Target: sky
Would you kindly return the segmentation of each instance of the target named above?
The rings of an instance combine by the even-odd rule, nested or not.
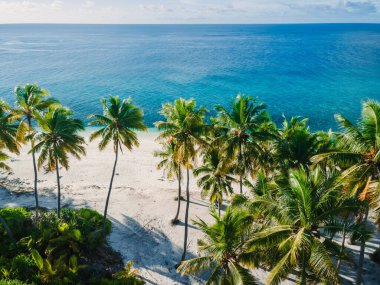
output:
[[[49,0],[0,0],[0,23],[108,23],[165,24],[176,23],[181,24],[204,23],[323,23],[348,22],[371,22],[380,23],[380,0]]]

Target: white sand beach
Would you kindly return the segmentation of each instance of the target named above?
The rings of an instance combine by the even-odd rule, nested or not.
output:
[[[177,182],[168,180],[163,176],[163,172],[156,169],[158,159],[153,156],[154,150],[159,149],[159,144],[154,141],[156,134],[151,132],[139,134],[140,146],[131,152],[125,151],[120,157],[114,182],[108,213],[113,223],[113,230],[109,238],[112,246],[121,253],[125,260],[132,260],[147,284],[203,284],[202,280],[193,278],[181,278],[175,271],[174,267],[181,257],[183,242],[184,227],[182,222],[176,226],[171,226],[171,220],[175,214],[177,203],[174,199],[177,194]],[[78,161],[71,158],[70,169],[61,171],[62,201],[64,207],[88,207],[103,213],[110,178],[114,161],[114,154],[110,148],[100,153],[97,147],[97,142],[88,143],[87,156]],[[0,207],[34,206],[33,187],[33,170],[31,157],[25,148],[20,156],[13,157],[9,164],[15,173],[0,176],[0,197]],[[55,173],[44,174],[41,170],[39,178],[40,205],[52,209],[56,207],[56,180]],[[368,244],[365,256],[366,260],[365,265],[364,284],[380,284],[380,266],[370,261],[368,256],[380,245],[380,237],[378,233]],[[190,219],[201,218],[210,222],[208,202],[201,199],[194,179],[191,175],[191,192]],[[191,225],[189,237],[189,257],[197,255],[197,239],[201,236],[199,231]],[[355,279],[355,265],[350,270],[347,265],[343,267],[344,278],[347,284]],[[263,282],[267,273],[262,270],[256,270],[256,277]],[[355,261],[358,257],[359,246],[350,246],[353,250]],[[183,201],[180,219],[184,220],[185,203]],[[293,284],[291,280],[283,284]]]

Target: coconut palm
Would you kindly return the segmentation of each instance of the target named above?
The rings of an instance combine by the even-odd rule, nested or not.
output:
[[[174,104],[167,103],[163,105],[162,109],[159,113],[167,119],[164,121],[156,122],[156,126],[161,133],[158,139],[170,139],[175,140],[174,159],[186,169],[186,201],[185,224],[184,248],[181,261],[185,260],[187,249],[188,227],[188,222],[190,199],[189,181],[190,171],[193,167],[197,154],[196,150],[198,146],[208,144],[201,138],[205,131],[205,127],[204,118],[207,111],[204,107],[196,108],[196,102],[194,99],[186,100],[182,98],[174,101]]]
[[[139,146],[139,142],[135,131],[145,131],[147,128],[143,120],[143,114],[142,110],[133,104],[131,98],[122,100],[117,96],[110,96],[108,100],[104,97],[101,101],[103,108],[103,114],[94,114],[89,116],[90,119],[94,119],[88,124],[101,127],[90,135],[90,142],[100,137],[99,148],[102,152],[111,142],[113,145],[113,150],[115,154],[115,159],[107,197],[104,211],[103,230],[105,233],[106,227],[107,212],[117,163],[118,161],[119,150],[122,151],[123,146],[130,150],[135,146]]]
[[[195,169],[194,172],[195,176],[199,177],[197,183],[202,190],[201,194],[203,199],[208,196],[211,204],[218,203],[218,210],[219,216],[222,205],[224,197],[232,194],[233,192],[232,183],[234,179],[229,173],[229,168],[223,159],[224,155],[218,148],[209,148],[203,156],[203,165]]]
[[[42,112],[46,112],[50,108],[59,106],[58,101],[50,97],[48,92],[35,84],[27,84],[23,87],[19,86],[16,87],[14,92],[16,97],[16,113],[20,122],[19,129],[19,133],[23,134],[27,129],[28,134],[31,139],[31,149],[35,148],[34,147],[34,143],[33,134],[34,134],[33,123],[36,119],[36,116],[40,115]],[[38,191],[38,175],[35,155],[34,151],[31,151],[32,157],[34,173],[34,191],[36,210],[36,221],[38,221],[39,208]],[[25,123],[28,127],[26,129]]]
[[[177,203],[178,201],[177,211],[175,217],[172,221],[172,224],[177,224],[179,221],[178,217],[179,217],[181,201],[182,198],[181,193],[181,183],[182,175],[181,166],[175,158],[175,142],[171,139],[166,142],[162,144],[164,148],[160,151],[156,151],[153,155],[162,159],[157,166],[158,169],[164,169],[168,178],[176,177],[178,182],[178,197]]]
[[[85,139],[77,133],[85,129],[82,121],[78,119],[72,118],[72,111],[66,108],[61,107],[51,110],[43,116],[36,117],[41,130],[35,134],[35,145],[31,152],[39,153],[38,162],[38,168],[44,167],[45,171],[48,172],[56,171],[58,191],[57,202],[57,214],[60,218],[61,208],[61,195],[60,176],[59,169],[60,165],[68,171],[69,165],[69,154],[80,160],[81,155],[85,155]]]
[[[228,156],[236,158],[236,171],[239,177],[240,193],[242,193],[244,176],[249,172],[252,172],[257,159],[261,157],[263,150],[259,143],[272,137],[271,132],[273,128],[269,115],[264,104],[259,103],[250,97],[239,94],[233,102],[230,111],[218,104],[215,109],[218,113],[216,120],[217,126],[222,129],[224,134],[221,138],[224,143],[224,150]]]
[[[204,235],[203,239],[198,240],[198,250],[201,256],[189,260],[183,261],[177,270],[183,275],[198,275],[208,270],[212,271],[211,272],[205,284],[241,285],[258,284],[255,278],[250,271],[248,267],[253,267],[255,257],[254,253],[246,253],[245,248],[245,244],[251,237],[254,232],[251,216],[247,212],[240,210],[232,210],[229,206],[224,216],[220,217],[214,209],[211,214],[216,222],[212,225],[207,225],[202,219],[193,223],[200,228]]]
[[[351,201],[341,199],[342,186],[339,182],[339,173],[335,171],[328,172],[322,171],[319,167],[310,172],[302,168],[290,171],[287,184],[281,183],[274,192],[273,184],[265,194],[254,197],[249,208],[260,213],[265,219],[266,227],[256,234],[248,244],[252,250],[263,247],[277,250],[279,255],[278,261],[271,271],[267,280],[267,284],[278,284],[291,273],[296,274],[299,279],[299,284],[307,284],[311,281],[325,282],[329,284],[341,284],[337,269],[331,259],[331,255],[340,256],[339,245],[324,235],[333,232],[344,232],[344,223],[336,216],[344,211],[357,210],[357,205]]]
[[[18,136],[18,126],[11,122],[15,119],[11,109],[8,104],[4,101],[0,99],[0,169],[7,171],[11,171],[10,167],[4,162],[9,158],[7,154],[1,150],[5,149],[12,153],[19,154],[20,146],[21,148],[20,142],[21,143],[20,139]]]
[[[336,165],[343,169],[342,176],[346,184],[345,190],[350,190],[349,195],[358,197],[360,199],[368,202],[368,206],[372,206],[377,211],[380,217],[380,192],[378,186],[380,166],[380,130],[379,126],[380,118],[380,103],[373,100],[366,100],[362,106],[362,115],[356,126],[342,115],[336,115],[335,117],[339,124],[341,129],[341,133],[337,134],[338,139],[336,149],[322,154],[317,155],[313,158],[315,163],[319,163],[325,161],[331,161]],[[356,283],[361,285],[362,279],[361,275],[362,270],[363,260],[361,257],[360,261]],[[364,220],[365,222],[368,216],[368,207],[363,208]],[[365,245],[362,241],[360,256],[364,256]]]
[[[311,132],[307,124],[308,119],[302,119],[299,117],[292,117],[289,122],[284,116],[283,128],[279,130],[279,135],[275,141],[275,149],[274,156],[280,170],[286,172],[291,168],[296,168],[302,166],[306,169],[308,167],[312,164],[311,159],[314,155],[328,151],[331,148],[332,144],[331,134],[322,132],[314,133]]]

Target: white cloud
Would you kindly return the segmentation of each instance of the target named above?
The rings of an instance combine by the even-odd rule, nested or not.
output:
[[[87,0],[88,1],[84,1],[83,6],[83,7],[87,8],[91,8],[94,7],[95,3],[93,1]]]
[[[55,0],[51,1],[45,0],[0,0],[0,22],[63,22],[86,23],[237,23],[320,22],[380,22],[380,0],[127,0]]]

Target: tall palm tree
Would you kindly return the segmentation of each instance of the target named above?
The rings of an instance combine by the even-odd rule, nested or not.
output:
[[[215,109],[218,113],[216,120],[216,124],[223,130],[224,134],[221,138],[224,142],[224,149],[229,157],[236,157],[236,171],[239,177],[240,193],[242,193],[243,187],[243,182],[245,175],[253,170],[255,162],[261,155],[263,150],[259,143],[272,137],[271,132],[273,128],[270,118],[265,105],[254,100],[250,97],[239,94],[233,102],[230,111],[219,104]]]
[[[12,122],[14,121],[14,116],[10,107],[6,102],[0,99],[0,169],[7,171],[11,171],[10,167],[4,162],[9,158],[7,154],[1,150],[5,149],[12,153],[19,154],[19,152],[23,138],[23,137],[19,138],[18,126]]]
[[[202,165],[194,170],[195,176],[199,177],[197,183],[202,190],[201,194],[203,199],[208,195],[211,204],[218,202],[218,212],[220,217],[221,208],[223,201],[223,197],[230,195],[233,193],[232,183],[235,179],[229,175],[229,168],[223,159],[224,155],[218,148],[211,148],[205,151],[203,158],[203,165]]]
[[[31,152],[35,152],[39,153],[38,162],[38,168],[44,167],[47,172],[57,171],[56,172],[58,191],[57,214],[60,219],[61,207],[61,192],[59,166],[63,166],[67,170],[69,167],[69,154],[80,160],[81,155],[85,155],[85,139],[77,133],[85,129],[82,121],[78,119],[72,118],[72,111],[66,108],[61,107],[51,110],[43,116],[36,117],[41,130],[35,134],[35,139],[36,143]]]
[[[34,143],[33,134],[34,134],[33,123],[36,119],[36,115],[37,116],[51,108],[55,106],[58,107],[59,105],[58,101],[50,97],[48,91],[41,89],[38,85],[34,84],[27,84],[23,87],[19,86],[16,87],[14,92],[16,97],[16,113],[20,122],[19,131],[20,133],[24,133],[27,129],[29,134],[28,134],[31,139],[31,149],[35,148],[34,147]],[[35,155],[35,151],[31,151],[32,156],[34,175],[34,191],[36,210],[36,221],[38,221],[39,208],[38,191],[38,175]],[[25,124],[28,124],[26,129]]]
[[[185,224],[184,248],[181,261],[185,260],[187,250],[188,228],[188,222],[190,199],[189,181],[190,171],[193,167],[197,155],[196,148],[201,145],[207,145],[207,143],[201,138],[205,131],[205,126],[204,119],[205,115],[208,111],[204,107],[196,108],[196,101],[193,99],[187,100],[180,98],[172,104],[169,103],[163,104],[160,114],[166,118],[166,121],[156,122],[156,126],[161,133],[158,139],[171,139],[175,140],[175,160],[186,169],[186,201]]]
[[[220,217],[215,210],[211,213],[215,221],[214,225],[207,225],[202,219],[193,223],[200,228],[204,235],[203,239],[198,240],[198,250],[201,256],[189,260],[183,261],[177,270],[183,275],[189,275],[191,274],[198,275],[208,270],[211,271],[206,284],[244,285],[253,284],[258,284],[255,278],[248,268],[254,266],[254,261],[255,257],[254,253],[247,253],[245,247],[246,243],[251,237],[254,232],[251,216],[244,211],[240,210],[232,210],[229,206],[224,216]]]
[[[130,150],[135,146],[139,146],[139,142],[135,131],[145,131],[147,128],[144,123],[142,110],[133,104],[131,98],[122,100],[117,96],[110,96],[108,100],[104,97],[101,101],[103,108],[103,114],[94,114],[89,116],[90,119],[94,119],[88,124],[101,127],[90,135],[90,142],[100,137],[99,148],[101,151],[105,149],[109,143],[113,143],[113,150],[115,153],[115,159],[107,197],[104,211],[103,230],[105,233],[106,227],[107,212],[117,163],[118,161],[119,149],[121,152],[123,146]]]
[[[373,100],[368,100],[362,103],[362,112],[361,117],[356,126],[344,116],[338,114],[335,117],[340,126],[341,132],[337,134],[338,139],[336,149],[317,155],[313,158],[315,163],[319,163],[325,161],[330,161],[337,165],[343,170],[342,176],[346,184],[345,190],[350,190],[348,194],[359,198],[360,200],[365,201],[377,211],[380,217],[380,192],[377,186],[380,178],[380,139],[380,130],[379,126],[380,118],[380,103]],[[363,258],[361,258],[358,270],[356,284],[361,284],[362,280],[362,272]],[[361,245],[360,255],[364,257],[365,245],[365,241]],[[368,207],[364,207],[363,214],[366,222],[368,215]]]
[[[357,210],[357,205],[351,201],[340,199],[342,188],[340,184],[339,173],[335,171],[328,172],[322,171],[319,167],[310,172],[302,168],[290,171],[287,183],[280,183],[275,191],[273,187],[266,187],[265,195],[256,195],[249,208],[260,213],[264,220],[265,227],[252,238],[248,243],[252,250],[262,247],[270,249],[274,248],[278,251],[279,257],[267,280],[267,284],[278,284],[292,272],[299,277],[299,284],[307,284],[311,280],[323,282],[330,284],[341,284],[338,272],[330,256],[340,256],[339,245],[332,241],[325,235],[331,232],[344,232],[344,222],[335,217],[344,211]]]
[[[178,196],[177,201],[178,205],[175,217],[172,221],[172,224],[177,224],[179,221],[178,217],[179,217],[181,201],[182,198],[181,193],[181,186],[182,174],[181,165],[175,158],[175,143],[172,138],[162,144],[163,146],[163,150],[154,152],[154,156],[159,157],[162,159],[157,166],[158,169],[164,169],[168,178],[176,177],[178,182]]]

